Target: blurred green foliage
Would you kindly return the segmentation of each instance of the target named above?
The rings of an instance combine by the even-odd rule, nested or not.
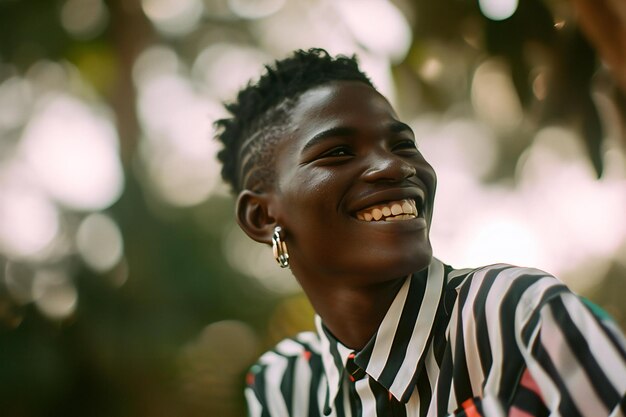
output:
[[[198,385],[214,392],[200,393],[187,389],[186,369],[191,365],[181,359],[181,349],[193,342],[208,324],[230,319],[245,322],[260,335],[260,343],[251,347],[255,355],[285,336],[310,325],[311,309],[301,295],[288,297],[265,290],[227,265],[222,244],[233,223],[231,198],[217,195],[194,207],[178,208],[157,201],[143,181],[136,155],[141,133],[135,109],[135,89],[132,83],[132,64],[141,51],[154,42],[168,44],[183,56],[194,57],[193,46],[204,32],[234,33],[254,46],[253,21],[205,16],[196,30],[182,37],[169,37],[157,32],[142,11],[139,0],[107,0],[108,23],[102,31],[84,40],[70,35],[60,21],[61,0],[0,0],[0,81],[25,72],[39,60],[70,61],[116,115],[126,182],[123,195],[108,211],[122,230],[125,248],[125,262],[106,274],[93,273],[76,258],[65,259],[62,266],[71,272],[79,292],[78,308],[72,316],[61,321],[49,320],[31,304],[18,305],[1,285],[0,291],[0,414],[7,417],[54,416],[243,416],[242,381],[228,386],[228,394],[220,393],[220,375],[207,374]],[[394,74],[408,86],[419,86],[426,101],[416,105],[410,93],[399,96],[402,107],[444,111],[469,94],[468,89],[451,91],[427,84],[416,71],[434,40],[453,53],[473,35],[482,46],[467,57],[469,67],[486,55],[502,57],[511,68],[514,85],[522,104],[538,124],[557,120],[582,130],[588,155],[599,177],[602,173],[603,130],[590,91],[599,67],[596,54],[574,24],[555,32],[555,9],[568,11],[566,2],[524,0],[511,18],[497,22],[482,17],[475,1],[406,0],[398,5],[415,13],[413,24],[414,40],[406,60],[395,67]],[[620,303],[624,285],[624,265],[616,264],[608,274],[613,290],[589,295],[621,319],[621,311],[609,308]],[[494,179],[512,174],[514,164],[530,141],[522,136],[502,152],[501,164],[492,175]],[[531,88],[536,58],[552,68],[546,100],[538,103]],[[123,286],[114,285],[116,273],[130,277]],[[0,257],[1,270],[10,260]],[[244,366],[236,371],[243,382]],[[226,404],[215,404],[222,394]]]

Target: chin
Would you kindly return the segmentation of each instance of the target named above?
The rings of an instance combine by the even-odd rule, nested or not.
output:
[[[396,276],[402,276],[421,271],[429,266],[433,258],[431,246],[429,244],[427,248],[421,248],[412,252],[408,252],[403,256],[390,263],[389,270],[397,270]]]
[[[388,251],[379,250],[369,256],[364,269],[364,273],[374,275],[383,279],[393,279],[421,271],[429,266],[433,258],[432,248],[429,242],[421,242],[418,244],[402,250],[395,249]]]

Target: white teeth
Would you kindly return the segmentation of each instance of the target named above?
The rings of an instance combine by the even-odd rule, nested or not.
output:
[[[388,221],[409,220],[418,217],[418,213],[415,201],[411,199],[405,199],[385,204],[381,204],[365,210],[362,210],[356,214],[357,219],[364,221],[377,221],[381,220]]]
[[[407,220],[413,218],[414,218],[414,216],[407,214],[401,214],[403,215],[398,215],[393,217],[389,217],[384,220],[386,221],[394,221]]]

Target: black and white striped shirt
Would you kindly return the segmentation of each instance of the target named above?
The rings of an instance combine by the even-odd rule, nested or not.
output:
[[[624,337],[614,324],[602,317],[555,278],[539,270],[499,264],[471,270],[455,270],[435,259],[426,272],[409,277],[395,298],[377,332],[361,351],[355,352],[341,344],[325,327],[320,318],[316,317],[317,333],[307,332],[281,342],[271,351],[263,355],[251,369],[245,394],[251,417],[376,416],[504,416],[519,417],[542,416],[626,416],[626,345]]]

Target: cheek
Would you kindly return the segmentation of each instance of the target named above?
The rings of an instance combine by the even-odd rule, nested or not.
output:
[[[324,169],[313,169],[308,172],[297,174],[284,179],[280,186],[283,199],[287,202],[289,207],[296,208],[306,211],[310,209],[333,206],[336,207],[341,198],[341,189],[340,182],[341,176],[334,172]]]
[[[342,193],[339,180],[335,173],[319,170],[313,175],[295,175],[281,186],[281,197],[282,215],[285,227],[298,239],[305,236],[309,242],[325,239],[331,226],[336,228],[338,222],[341,218],[340,206],[342,199]]]

